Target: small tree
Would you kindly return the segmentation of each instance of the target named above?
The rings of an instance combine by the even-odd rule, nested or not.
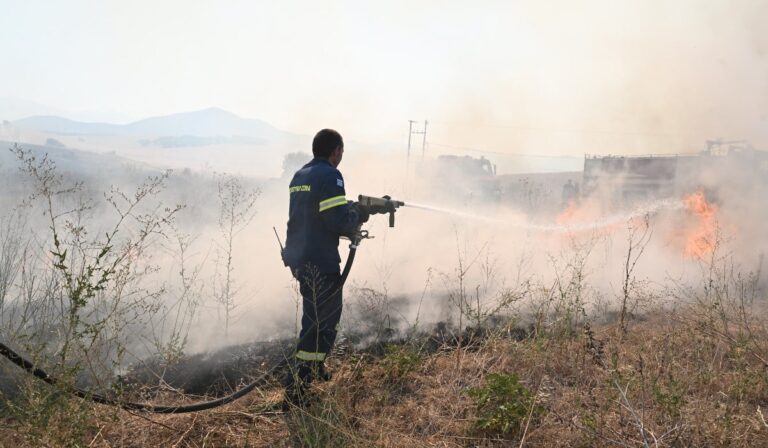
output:
[[[622,292],[620,314],[620,328],[623,335],[627,330],[627,319],[631,304],[630,300],[642,282],[638,282],[635,276],[635,269],[638,262],[650,242],[653,233],[650,227],[650,217],[647,215],[641,219],[628,222],[627,250],[623,272]]]
[[[182,206],[165,207],[156,198],[164,188],[170,171],[149,177],[130,195],[113,186],[104,196],[106,208],[113,213],[105,230],[94,231],[96,220],[93,215],[97,203],[88,196],[81,183],[68,180],[58,172],[55,165],[46,155],[40,158],[17,145],[10,149],[18,158],[21,170],[31,182],[32,193],[25,203],[30,206],[40,204],[49,232],[40,242],[40,265],[51,275],[44,294],[35,293],[35,288],[23,298],[26,307],[36,313],[28,316],[29,341],[57,354],[58,366],[75,375],[82,369],[81,360],[85,359],[93,374],[94,357],[101,355],[110,359],[123,353],[125,333],[129,326],[153,315],[162,290],[150,291],[141,286],[141,280],[155,270],[141,260],[148,258],[147,250],[157,237],[162,237]],[[40,325],[48,327],[49,331],[42,331]]]
[[[218,259],[217,268],[223,264],[223,273],[217,272],[214,288],[214,296],[224,311],[224,320],[225,336],[227,336],[233,313],[237,306],[235,299],[237,293],[233,276],[234,271],[233,258],[235,237],[246,228],[256,214],[255,204],[260,193],[259,189],[247,189],[238,177],[224,173],[217,175],[218,181],[218,195],[220,202],[219,227],[223,242],[218,251]]]

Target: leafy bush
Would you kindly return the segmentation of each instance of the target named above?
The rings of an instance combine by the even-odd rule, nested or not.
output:
[[[415,371],[418,366],[422,361],[422,357],[420,353],[409,346],[389,345],[385,347],[385,356],[382,362],[386,378],[390,381],[394,382],[398,382],[402,380],[411,372]]]
[[[682,408],[685,403],[685,396],[687,391],[683,384],[670,375],[668,381],[664,384],[657,383],[653,384],[653,393],[654,399],[657,404],[670,419],[677,420],[681,417],[681,412]]]
[[[529,415],[533,418],[542,413],[542,408],[534,403],[535,396],[527,387],[520,383],[516,374],[491,373],[486,378],[486,386],[470,389],[468,393],[475,402],[477,413],[477,418],[473,425],[474,430],[486,433],[495,434],[514,435],[519,433]]]

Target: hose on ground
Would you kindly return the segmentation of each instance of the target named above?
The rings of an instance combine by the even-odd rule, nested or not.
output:
[[[157,405],[145,403],[122,401],[116,398],[74,387],[69,391],[72,395],[101,404],[119,407],[128,410],[162,414],[178,414],[195,412],[207,410],[222,406],[232,402],[246,395],[260,385],[265,384],[267,377],[285,365],[287,361],[282,361],[242,388],[226,396],[211,400],[184,405]],[[0,341],[0,354],[13,363],[44,382],[55,386],[59,384],[58,380],[4,344]],[[349,252],[344,269],[340,278],[339,289],[343,288],[351,268],[360,239],[355,237],[350,245]]]

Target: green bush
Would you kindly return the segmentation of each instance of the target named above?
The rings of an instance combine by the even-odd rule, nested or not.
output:
[[[534,394],[520,382],[516,374],[507,374],[493,373],[486,376],[486,386],[471,389],[467,392],[474,399],[477,413],[477,417],[473,425],[473,430],[491,434],[515,435],[520,433],[530,413],[532,419],[541,414],[542,408],[534,403]]]
[[[98,418],[93,405],[90,401],[73,398],[67,391],[56,386],[51,386],[31,377],[26,379],[20,384],[21,392],[14,400],[7,400],[4,404],[7,422],[12,423],[22,440],[32,446],[83,447],[88,434],[94,433],[98,428]],[[1,442],[0,446],[7,446]]]
[[[659,382],[653,384],[653,393],[654,399],[658,405],[668,417],[677,420],[681,417],[681,411],[685,401],[686,389],[683,384],[678,381],[670,375],[668,380],[664,385]]]
[[[409,346],[405,345],[388,345],[385,349],[385,355],[382,364],[386,377],[389,381],[396,382],[403,380],[409,373],[415,371],[418,366],[422,361],[422,357],[420,353]]]

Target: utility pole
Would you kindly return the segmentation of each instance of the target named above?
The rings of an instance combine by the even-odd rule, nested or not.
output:
[[[409,127],[408,142],[407,151],[406,168],[406,172],[408,171],[409,165],[411,148],[411,144],[413,132],[413,124],[416,123],[414,120],[409,120]]]
[[[425,154],[426,140],[426,135],[428,122],[426,119],[424,122],[424,126],[422,130],[414,130],[414,124],[418,122],[413,120],[409,120],[409,133],[408,137],[407,158],[407,166],[409,166],[410,157],[412,140],[412,135],[422,135],[422,152],[421,156],[422,162]]]
[[[424,121],[424,126],[422,130],[414,130],[414,126],[417,122],[413,120],[409,120],[409,125],[408,144],[407,149],[406,168],[405,177],[404,194],[407,190],[407,186],[410,169],[410,157],[412,141],[412,135],[422,135],[422,155],[421,160],[423,161],[424,157],[426,142],[426,138],[427,120]]]

